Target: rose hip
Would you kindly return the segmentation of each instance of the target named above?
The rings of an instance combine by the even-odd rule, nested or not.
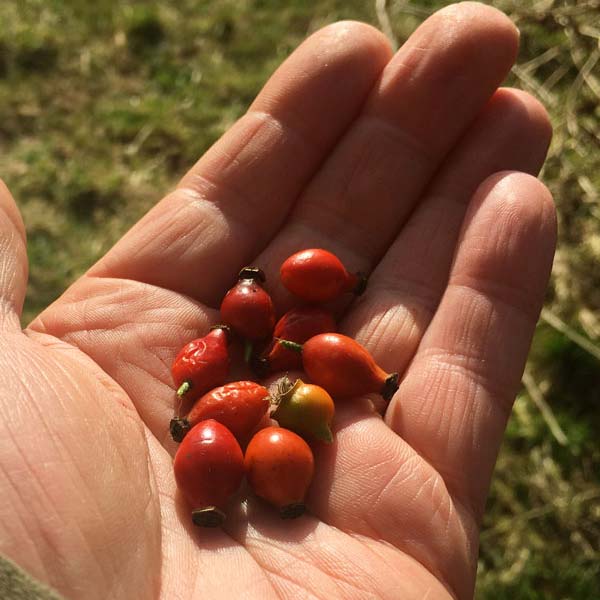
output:
[[[244,461],[241,449],[233,434],[223,425],[211,419],[199,423],[192,428],[179,447],[174,460],[174,472],[177,485],[192,508],[192,520],[195,525],[206,527],[220,526],[225,518],[225,511],[228,500],[238,490],[244,474]]]
[[[226,324],[230,325],[235,332],[247,340],[256,341],[264,339],[271,335],[275,322],[275,311],[271,298],[261,285],[265,280],[264,274],[259,268],[247,267],[240,271],[238,283],[228,291],[223,300],[220,309],[222,318]]]
[[[272,336],[302,344],[312,337],[320,333],[336,332],[336,324],[332,313],[324,308],[313,306],[304,306],[291,309],[281,317],[275,326]],[[260,375],[302,368],[302,359],[300,355],[278,343],[274,340],[268,349],[258,358],[254,365],[255,369]]]
[[[335,411],[333,400],[327,391],[319,386],[305,383],[299,378],[293,385],[286,376],[279,384],[279,389],[276,400],[277,408],[271,416],[282,426],[295,432],[304,437],[314,438],[329,443],[334,441],[330,427]]]
[[[325,333],[313,337],[301,345],[282,340],[278,342],[289,348],[301,352],[304,370],[314,383],[324,388],[336,399],[341,399],[359,396],[369,393],[379,393],[386,401],[390,400],[398,388],[398,373],[389,374],[379,367],[371,355],[366,349],[353,339],[343,335],[334,333]]]
[[[353,274],[348,272],[341,261],[332,253],[322,249],[308,249],[296,253],[285,260],[280,269],[281,282],[294,295],[308,302],[315,303],[321,303],[330,301],[347,292],[353,292],[358,295],[364,291],[366,284],[366,278],[360,274]]]
[[[252,381],[238,381],[216,388],[202,396],[194,405],[186,417],[171,419],[170,430],[173,440],[180,442],[191,428],[201,421],[209,419],[214,419],[229,429],[241,445],[247,442],[250,436],[266,413],[270,405],[269,391],[264,387]]]
[[[209,390],[224,383],[229,372],[230,361],[228,351],[228,343],[229,327],[219,325],[213,328],[206,336],[194,340],[185,345],[174,360],[171,370],[174,383],[178,389],[177,396],[196,399]]]
[[[304,499],[313,477],[314,461],[311,449],[303,439],[291,431],[278,427],[267,427],[254,435],[246,450],[244,461],[248,481],[256,494],[279,509],[281,518],[295,518],[301,516],[305,511]]]

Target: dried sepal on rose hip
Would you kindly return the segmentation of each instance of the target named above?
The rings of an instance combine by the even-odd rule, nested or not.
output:
[[[255,494],[277,508],[282,519],[296,518],[304,514],[306,508],[304,501],[314,473],[314,459],[311,449],[303,439],[292,431],[279,427],[267,427],[256,433],[248,445],[244,459],[247,480]]]
[[[186,417],[176,417],[171,420],[170,431],[173,438],[176,442],[181,442],[189,430],[202,420],[214,419],[229,429],[237,439],[240,444],[245,444],[269,409],[270,403],[269,391],[263,386],[252,381],[237,381],[215,388],[198,399]]]
[[[281,317],[275,326],[273,334],[274,338],[280,338],[302,344],[312,337],[320,333],[335,332],[336,328],[335,320],[331,312],[324,308],[316,306],[301,306],[289,310]],[[272,373],[303,368],[300,354],[287,348],[273,340],[267,349],[253,361],[253,368],[255,372],[262,376]]]
[[[323,249],[306,249],[294,254],[284,261],[280,269],[280,275],[283,285],[295,296],[310,303],[323,303],[333,300],[346,292],[352,292],[357,295],[361,294],[366,286],[366,277],[359,273],[355,274],[348,272],[344,265],[334,254]]]
[[[325,389],[317,385],[304,383],[301,379],[297,379],[293,384],[286,376],[278,382],[277,388],[278,390],[274,402],[277,408],[271,415],[282,427],[292,430],[305,438],[316,439],[328,443],[334,441],[330,426],[335,412],[333,399]]]
[[[389,374],[379,367],[369,352],[352,338],[336,333],[326,333],[312,337],[302,345],[279,339],[279,343],[302,354],[303,369],[314,383],[326,389],[336,400],[355,397],[370,393],[378,393],[388,402],[397,390],[399,377],[398,373]]]
[[[198,423],[191,429],[178,448],[174,461],[174,473],[177,485],[192,510],[191,513],[193,524],[204,527],[218,527],[224,522],[228,501],[238,489],[244,476],[244,460],[241,448],[234,436],[225,426],[212,419]]]
[[[262,285],[265,281],[265,275],[261,269],[254,267],[245,267],[238,273],[238,283],[227,292],[220,306],[221,318],[228,325],[242,338],[246,341],[245,358],[248,362],[252,349],[252,343],[263,340],[271,336],[276,320],[274,307],[270,296]]]
[[[194,400],[211,389],[224,383],[229,372],[230,362],[228,348],[230,334],[229,327],[222,325],[216,325],[206,336],[191,341],[182,348],[176,357],[171,368],[172,377],[176,387],[178,396]]]

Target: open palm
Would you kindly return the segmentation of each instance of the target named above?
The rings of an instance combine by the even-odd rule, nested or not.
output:
[[[0,551],[69,598],[111,599],[328,598],[468,598],[473,594],[479,524],[495,459],[526,356],[552,260],[555,222],[550,195],[534,177],[543,162],[551,131],[543,108],[525,93],[498,88],[515,59],[519,34],[504,15],[477,3],[450,6],[426,21],[393,58],[382,34],[360,23],[337,23],[314,34],[280,67],[245,115],[186,175],[178,187],[148,213],[110,252],[23,332],[18,324],[27,274],[23,224],[6,188],[2,191],[0,228],[2,308],[0,434]],[[332,249],[351,269],[371,273],[367,292],[345,312],[339,329],[367,346],[386,370],[403,373],[401,386],[382,419],[367,398],[337,406],[335,444],[317,451],[316,478],[308,501],[311,516],[284,523],[260,502],[250,499],[231,511],[224,530],[195,530],[174,485],[171,464],[175,446],[167,433],[174,402],[169,367],[178,349],[218,320],[217,306],[241,266],[254,263],[264,269],[277,307],[287,307],[289,299],[277,283],[277,266],[292,252],[309,246]]]

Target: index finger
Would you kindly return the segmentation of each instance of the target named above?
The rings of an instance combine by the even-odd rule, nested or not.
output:
[[[354,119],[390,56],[390,49],[384,36],[371,26],[354,22],[342,22],[324,28],[310,37],[276,71],[247,112],[198,162],[183,179],[176,191],[169,195],[144,217],[88,274],[95,276],[130,279],[177,291],[209,304],[217,303],[239,269],[258,255],[280,226],[299,194],[339,138]]]

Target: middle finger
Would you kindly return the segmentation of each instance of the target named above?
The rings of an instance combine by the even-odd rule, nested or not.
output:
[[[256,262],[273,276],[284,258],[301,247],[322,247],[332,250],[353,270],[369,271],[385,251],[411,211],[434,172],[503,80],[515,59],[518,43],[518,32],[508,18],[497,10],[475,3],[466,3],[445,8],[426,20],[415,32],[386,67],[359,116],[305,192],[282,230]],[[281,287],[274,284],[273,294],[278,306],[285,309],[289,300]]]

